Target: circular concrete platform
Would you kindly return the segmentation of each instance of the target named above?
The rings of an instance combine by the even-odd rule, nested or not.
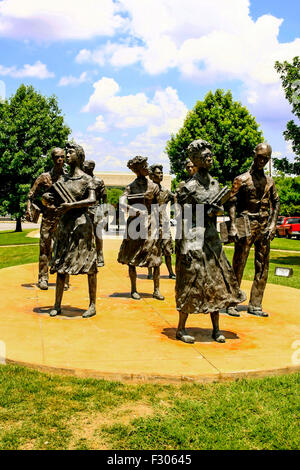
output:
[[[241,318],[235,318],[222,314],[220,320],[221,329],[226,338],[226,344],[218,344],[211,339],[211,327],[209,315],[190,315],[187,325],[188,329],[196,338],[196,342],[190,346],[174,339],[177,320],[174,295],[174,280],[168,280],[166,268],[162,267],[161,291],[167,299],[162,302],[152,298],[153,282],[146,279],[146,269],[139,269],[138,289],[143,299],[137,302],[130,298],[127,268],[116,261],[120,240],[105,240],[105,267],[100,269],[98,275],[97,315],[89,319],[82,319],[81,315],[88,305],[87,276],[71,276],[71,289],[63,294],[63,315],[51,319],[48,313],[54,302],[55,276],[50,277],[50,287],[48,291],[41,291],[36,287],[37,264],[24,265],[0,270],[0,350],[6,349],[6,362],[29,365],[46,371],[119,380],[186,381],[202,382],[231,379],[247,376],[262,376],[296,371],[300,369],[300,353],[300,331],[299,318],[300,290],[268,284],[264,299],[264,309],[270,313],[269,318],[260,318],[247,314],[246,307],[242,305]],[[247,281],[241,286],[248,294],[252,284]]]

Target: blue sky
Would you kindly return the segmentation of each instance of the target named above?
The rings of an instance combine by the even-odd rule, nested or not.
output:
[[[275,60],[290,60],[300,53],[300,1],[294,0],[123,0],[0,0],[0,94],[10,97],[21,83],[31,84],[44,94],[57,96],[66,121],[72,129],[74,138],[85,147],[87,158],[94,159],[98,170],[127,171],[126,163],[129,158],[137,154],[148,156],[149,162],[162,162],[166,172],[169,168],[168,159],[163,150],[171,132],[175,132],[181,127],[187,112],[209,91],[218,88],[231,89],[235,100],[241,101],[256,118],[273,149],[273,155],[294,158],[289,144],[284,141],[282,134],[287,121],[291,118],[290,106],[285,99],[278,75],[273,67]]]

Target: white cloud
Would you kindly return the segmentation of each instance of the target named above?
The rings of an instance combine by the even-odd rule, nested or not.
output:
[[[166,167],[166,171],[169,171],[168,161],[164,152],[166,140],[170,138],[170,134],[177,132],[182,125],[188,111],[185,105],[179,98],[176,90],[171,87],[161,90],[157,90],[152,98],[143,93],[121,96],[121,89],[117,82],[111,78],[104,77],[94,84],[94,91],[83,111],[99,113],[94,124],[88,127],[91,137],[88,142],[93,141],[96,148],[95,135],[117,128],[129,130],[129,134],[123,131],[122,136],[127,142],[118,141],[111,144],[103,140],[99,148],[100,154],[107,158],[107,153],[123,161],[123,167],[130,156],[140,154],[148,156],[151,162],[162,161]],[[141,129],[139,133],[132,138],[132,128]],[[110,168],[112,163],[106,160],[109,164]]]
[[[96,132],[106,132],[107,130],[107,126],[105,123],[104,118],[102,115],[98,115],[100,116],[97,116],[96,121],[93,125],[89,126],[87,130],[91,132],[95,131]]]
[[[47,66],[40,61],[36,61],[33,65],[26,64],[21,68],[18,69],[16,66],[7,67],[0,64],[0,75],[5,76],[9,76],[15,78],[21,78],[30,77],[42,79],[51,78],[55,76],[54,73],[48,71]]]
[[[98,167],[105,170],[106,169],[109,167],[110,168],[114,169],[114,170],[122,168],[124,166],[124,162],[123,162],[118,158],[117,158],[114,156],[108,155],[102,159],[101,160],[98,164]]]
[[[0,36],[23,39],[37,39],[50,40],[73,39],[89,39],[96,36],[112,36],[116,31],[124,26],[126,22],[118,13],[119,9],[118,5],[112,0],[86,0],[82,2],[78,0],[2,0],[0,4]]]
[[[249,82],[245,84],[242,94],[242,100],[250,111],[256,118],[258,122],[286,121],[291,118],[291,107],[286,99],[280,83],[262,84],[249,80]]]
[[[261,16],[255,21],[250,17],[249,0],[185,0],[183,9],[182,0],[120,0],[120,3],[129,16],[127,39],[120,42],[108,42],[104,45],[93,50],[83,49],[76,57],[77,62],[90,62],[103,66],[108,63],[117,67],[122,67],[140,63],[146,73],[153,75],[167,72],[171,67],[179,70],[183,77],[210,86],[224,80],[240,80],[244,86],[244,102],[248,104],[255,115],[273,119],[289,115],[289,109],[280,84],[280,78],[274,68],[275,61],[290,60],[300,52],[300,37],[286,43],[280,43],[278,37],[281,24],[284,20],[269,14]]]
[[[120,43],[114,43],[108,42],[104,45],[92,51],[87,49],[80,50],[75,59],[76,62],[80,64],[85,63],[94,63],[100,66],[104,66],[108,61],[112,65],[118,67],[122,67],[131,65],[142,59],[143,55],[144,49],[143,47],[135,46],[130,46],[128,42],[119,44]]]
[[[292,146],[292,141],[287,141],[286,144],[286,151],[288,155],[290,155],[295,156]]]
[[[62,77],[60,80],[58,84],[60,86],[67,86],[71,85],[74,86],[79,85],[87,81],[88,80],[88,76],[87,72],[83,72],[79,77],[75,77],[71,75]]]
[[[126,164],[129,157],[128,151],[111,143],[111,142],[97,136],[89,135],[88,137],[82,133],[78,132],[73,134],[72,136],[76,142],[84,148],[86,159],[90,159],[96,161],[96,170],[112,171],[117,169],[121,171],[123,170],[128,171]]]
[[[84,112],[101,112],[93,126],[90,126],[89,130],[97,130],[102,131],[109,127],[114,127],[124,129],[147,126],[147,131],[151,137],[156,137],[160,135],[170,135],[171,132],[176,132],[182,124],[187,112],[187,109],[183,102],[179,100],[176,90],[169,86],[164,90],[157,90],[152,100],[143,93],[139,93],[132,95],[119,96],[120,87],[116,81],[111,78],[104,77],[94,84],[94,92],[91,96],[88,103],[83,109]]]
[[[6,99],[6,85],[4,81],[0,80],[0,102]]]

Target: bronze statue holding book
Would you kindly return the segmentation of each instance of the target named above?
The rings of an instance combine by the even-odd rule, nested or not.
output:
[[[213,328],[212,335],[214,340],[221,343],[225,342],[225,338],[219,327],[219,310],[245,301],[245,295],[240,289],[234,273],[224,252],[216,227],[216,217],[224,213],[222,205],[229,197],[228,187],[221,189],[218,182],[210,176],[209,171],[212,166],[212,159],[211,144],[203,140],[195,140],[188,147],[188,156],[197,168],[197,173],[177,191],[177,202],[183,209],[186,204],[192,206],[193,210],[200,206],[204,209],[204,220],[198,223],[197,218],[192,220],[192,227],[185,233],[183,220],[182,239],[177,240],[176,255],[176,306],[179,313],[179,322],[175,338],[187,343],[195,342],[195,337],[187,332],[185,326],[189,314],[210,314]]]
[[[28,198],[26,214],[26,220],[37,224],[40,214],[42,214],[42,219],[40,229],[40,243],[39,264],[38,285],[41,290],[48,290],[48,265],[51,257],[52,245],[59,218],[56,207],[51,204],[43,205],[41,198],[43,193],[51,188],[64,173],[64,168],[63,168],[65,157],[64,150],[60,148],[54,148],[51,153],[53,163],[53,167],[50,172],[42,173],[35,181],[28,195]]]
[[[136,267],[144,267],[153,268],[153,281],[154,285],[153,298],[160,300],[164,300],[159,289],[160,267],[162,262],[161,249],[161,240],[159,236],[159,219],[155,225],[155,213],[150,209],[156,204],[158,209],[159,199],[159,187],[148,178],[149,171],[146,157],[137,156],[127,162],[127,166],[135,173],[137,177],[131,184],[127,186],[120,200],[120,205],[128,214],[127,224],[125,236],[121,245],[118,257],[118,263],[127,264],[129,268],[129,275],[131,283],[131,297],[138,301],[141,297],[137,290],[136,280],[137,278]],[[155,227],[158,232],[153,234]]]
[[[85,156],[83,148],[75,143],[67,143],[66,148],[66,158],[71,172],[62,176],[52,187],[49,193],[44,195],[44,203],[56,205],[60,216],[51,263],[51,273],[57,273],[55,300],[55,304],[49,315],[53,317],[61,313],[61,305],[64,287],[67,275],[87,274],[90,301],[88,309],[82,314],[83,318],[89,318],[96,314],[97,261],[93,224],[88,214],[88,208],[96,203],[95,190],[95,185],[92,177],[86,174],[82,169]]]

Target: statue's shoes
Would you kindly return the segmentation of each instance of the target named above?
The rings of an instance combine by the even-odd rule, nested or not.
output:
[[[131,298],[135,300],[140,300],[141,298],[141,296],[136,292],[132,292],[131,294]]]
[[[176,279],[176,275],[174,273],[169,275],[169,279],[174,279],[175,280]]]
[[[44,290],[48,290],[48,281],[44,280],[45,281],[40,281],[38,284],[39,289]]]
[[[195,338],[193,336],[189,335],[188,335],[186,331],[177,331],[176,334],[176,339],[180,340],[186,343],[193,344],[195,342]]]
[[[61,309],[59,308],[55,309],[57,308],[55,308],[51,310],[49,314],[52,317],[54,317],[60,314],[61,314]]]
[[[100,261],[97,263],[97,267],[104,267],[105,263],[104,265],[104,261]]]
[[[155,293],[153,293],[153,298],[154,298],[158,300],[164,300],[165,298],[162,294],[158,293],[153,292]]]
[[[263,312],[261,307],[256,307],[249,305],[248,306],[248,310],[246,311],[250,314],[262,317],[266,317],[270,316],[267,314],[269,313]]]
[[[213,331],[212,336],[212,337],[216,342],[221,343],[225,343],[226,341],[225,337],[221,333],[218,329],[217,331]]]
[[[231,316],[236,317],[240,317],[240,315],[235,307],[229,307],[226,309],[226,313]]]
[[[83,313],[82,318],[88,318],[92,317],[96,315],[96,311],[93,307],[92,309],[89,308],[88,310]]]

